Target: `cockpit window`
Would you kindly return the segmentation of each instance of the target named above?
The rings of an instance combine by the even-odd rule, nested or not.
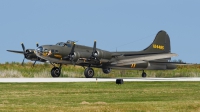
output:
[[[59,46],[65,46],[70,47],[74,44],[72,43],[76,43],[74,41],[68,40],[66,43],[62,42],[57,43],[56,45]]]
[[[73,41],[67,41],[66,43],[62,42],[57,43],[56,45],[59,46],[64,46],[71,47],[73,43],[71,42]]]
[[[64,42],[60,42],[55,45],[61,46],[65,46],[65,43]]]
[[[65,43],[67,43],[72,44],[76,42],[69,40]]]
[[[76,42],[74,41],[68,40],[66,43],[67,46],[70,47]]]
[[[71,44],[66,44],[67,47],[71,47]]]

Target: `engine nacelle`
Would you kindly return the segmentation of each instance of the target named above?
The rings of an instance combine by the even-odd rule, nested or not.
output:
[[[36,60],[37,58],[36,54],[34,53],[34,49],[28,49],[24,52],[27,52],[25,54],[25,58],[29,59],[30,60]]]
[[[102,70],[105,74],[109,74],[111,72],[111,68],[102,68]]]
[[[111,59],[112,58],[112,54],[109,52],[101,50],[97,50],[97,57],[100,59]]]
[[[96,54],[95,52],[95,56],[100,59],[111,59],[112,57],[111,53],[106,51],[99,50],[98,49]],[[75,51],[74,53],[73,60],[76,61],[80,58],[90,58],[92,54],[91,52],[79,52]]]
[[[76,61],[80,58],[89,58],[91,55],[91,53],[87,52],[74,52],[73,59],[75,61]]]
[[[172,70],[177,68],[177,65],[173,64],[167,64],[167,68],[168,70]]]
[[[26,51],[24,52],[29,53],[34,53],[35,50],[33,49],[26,49]]]

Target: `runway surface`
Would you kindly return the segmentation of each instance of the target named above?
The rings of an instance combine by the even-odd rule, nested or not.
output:
[[[20,83],[37,82],[97,82],[95,81],[100,82],[113,82],[117,81],[115,80],[120,78],[1,78],[0,78],[0,83]],[[200,81],[200,78],[198,77],[194,77],[190,78],[121,78],[119,79],[123,79],[124,82],[128,82],[132,81],[134,82],[145,81],[143,82],[147,81],[149,82],[152,81],[150,82],[159,81]]]

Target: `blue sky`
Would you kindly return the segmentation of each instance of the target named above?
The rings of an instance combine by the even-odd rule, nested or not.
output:
[[[10,62],[14,61],[17,62],[21,62],[23,58],[23,55],[8,52],[5,50],[22,50],[20,43],[24,42],[26,48],[36,48],[37,41],[40,45],[49,44],[55,44],[62,41],[73,40],[78,41],[77,44],[83,44],[88,46],[92,46],[95,39],[97,42],[97,47],[104,50],[113,51],[135,51],[141,50],[147,47],[153,40],[158,31],[164,30],[169,34],[171,41],[171,48],[173,53],[177,53],[179,56],[172,59],[180,59],[189,63],[200,63],[200,13],[199,15],[200,7],[200,0],[123,0],[70,0],[72,1],[64,0],[0,0],[0,37],[1,41],[0,48],[0,63]]]

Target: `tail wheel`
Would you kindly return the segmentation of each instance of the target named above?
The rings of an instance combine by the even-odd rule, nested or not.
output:
[[[103,73],[108,74],[111,72],[111,68],[102,68]]]
[[[148,75],[143,71],[142,76],[144,78]]]
[[[58,67],[54,67],[53,69],[52,67],[51,73],[52,77],[59,77],[61,73],[61,71]]]
[[[91,68],[89,67],[85,69],[84,74],[86,78],[92,78],[94,75],[94,70]]]

